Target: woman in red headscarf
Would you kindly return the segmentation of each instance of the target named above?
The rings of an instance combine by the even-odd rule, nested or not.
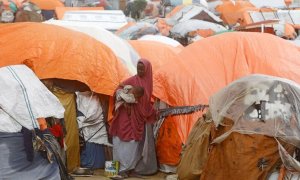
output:
[[[152,71],[151,63],[148,60],[142,59],[138,61],[137,68],[137,75],[131,77],[122,83],[119,88],[121,88],[125,85],[140,86],[144,88],[144,95],[138,99],[138,103],[129,104],[121,106],[114,115],[110,130],[110,133],[113,137],[113,159],[120,162],[120,174],[125,175],[129,175],[134,172],[140,174],[151,174],[156,172],[157,168],[153,133],[151,125],[155,120],[156,116],[156,112],[151,102],[151,97],[153,88]]]

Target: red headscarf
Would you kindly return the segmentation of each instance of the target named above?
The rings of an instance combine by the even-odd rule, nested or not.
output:
[[[143,77],[136,75],[131,77],[123,82],[124,85],[140,86],[144,88],[144,95],[139,100],[137,104],[131,104],[131,113],[129,117],[127,113],[122,106],[114,117],[110,131],[113,136],[118,136],[121,140],[125,141],[136,140],[141,140],[144,130],[144,126],[146,122],[155,122],[155,111],[151,102],[151,97],[153,89],[152,68],[151,64],[147,59],[142,59],[137,63],[143,63],[145,68],[145,72]]]

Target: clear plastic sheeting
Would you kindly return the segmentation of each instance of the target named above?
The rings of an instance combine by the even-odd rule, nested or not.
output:
[[[225,117],[234,121],[234,124],[231,130],[215,139],[213,143],[218,143],[222,141],[232,132],[238,132],[244,134],[261,134],[277,138],[300,148],[299,108],[300,106],[300,86],[294,82],[286,79],[263,75],[250,75],[235,81],[214,95],[210,99],[210,108],[214,122],[217,128],[220,125],[224,125],[222,122]],[[300,164],[285,151],[278,141],[280,154],[282,161],[289,170],[296,171],[300,170]]]

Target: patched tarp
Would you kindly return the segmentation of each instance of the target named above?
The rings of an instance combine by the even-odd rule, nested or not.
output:
[[[203,171],[200,179],[212,179],[221,180],[225,177],[229,179],[238,180],[242,177],[246,177],[251,180],[262,179],[267,179],[268,175],[281,163],[277,142],[273,137],[266,136],[262,135],[252,134],[245,135],[237,133],[232,133],[226,140],[219,144],[214,144],[211,148],[207,162]],[[217,129],[214,126],[211,131],[212,140],[213,139],[223,134],[229,130],[232,126],[232,122],[230,119],[226,119],[223,123],[227,126],[222,126]],[[287,150],[290,154],[294,150],[293,146],[283,142],[283,145]]]

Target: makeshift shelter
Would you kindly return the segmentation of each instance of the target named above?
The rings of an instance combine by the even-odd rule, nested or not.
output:
[[[141,22],[139,23],[130,23],[130,24],[126,26],[121,28],[120,30],[116,32],[117,35],[124,39],[129,40],[135,40],[145,35],[151,34],[152,35],[158,34],[158,30],[156,26],[149,23]]]
[[[50,117],[63,118],[64,110],[58,99],[42,84],[32,71],[27,66],[23,65],[13,65],[11,66],[7,66],[0,69],[1,96],[0,98],[1,112],[5,111],[11,116],[3,116],[3,121],[9,120],[11,122],[4,127],[9,132],[20,132],[22,127],[22,126],[32,131],[35,128],[40,128],[37,119],[43,117],[43,118]],[[24,88],[28,90],[25,95],[22,93]]]
[[[45,22],[46,23],[60,26],[86,34],[94,38],[104,44],[108,46],[129,71],[132,75],[137,73],[136,72],[136,67],[137,63],[140,58],[137,52],[132,48],[128,42],[122,39],[110,32],[100,27],[96,26],[89,26],[83,23],[79,22],[66,21],[54,20],[50,20]]]
[[[168,14],[167,14],[166,18],[169,18],[176,21],[181,22],[192,19],[194,19],[206,21],[214,23],[222,24],[222,19],[215,15],[207,9],[201,6],[195,5],[187,5],[185,6],[179,6],[174,9]]]
[[[51,79],[56,86],[58,83],[60,88],[50,88],[67,110],[64,117],[67,131],[66,142],[67,147],[68,169],[70,171],[79,166],[79,148],[78,129],[76,121],[76,104],[74,90],[80,91],[86,85],[86,90],[90,90],[97,93],[108,95],[112,95],[114,91],[120,82],[129,75],[123,64],[121,64],[111,50],[106,46],[92,38],[79,32],[72,31],[61,27],[39,23],[20,23],[16,24],[11,24],[1,25],[1,43],[2,49],[0,54],[7,58],[1,62],[1,67],[10,64],[25,64],[33,70],[40,79]],[[66,92],[65,87],[71,92]]]
[[[202,37],[206,37],[216,34],[214,33],[222,32],[227,30],[226,28],[218,24],[208,22],[199,20],[188,20],[179,23],[173,26],[170,32],[174,35],[183,37],[188,36],[189,36],[189,33],[194,32]]]
[[[280,166],[278,164],[283,164],[288,171],[299,172],[300,168],[298,160],[292,157],[296,148],[299,148],[299,114],[298,110],[300,93],[300,85],[287,79],[263,75],[251,75],[246,77],[236,80],[212,96],[210,100],[210,109],[216,130],[212,140],[213,146],[209,154],[206,166],[200,179],[219,179],[225,176],[231,179],[237,179],[246,175],[252,179],[266,179],[271,172]],[[217,160],[219,163],[212,163]]]
[[[193,105],[200,104],[207,104],[209,97],[232,81],[246,75],[256,73],[266,74],[275,76],[284,77],[299,82],[300,73],[296,69],[300,68],[300,64],[298,60],[299,52],[298,47],[285,40],[272,35],[260,33],[246,33],[230,32],[206,38],[196,42],[184,48],[179,54],[177,63],[168,63],[162,67],[158,71],[154,73],[154,95],[171,106]],[[200,115],[196,113],[188,116],[179,116],[176,122],[180,138],[185,143],[188,135],[195,122]]]
[[[1,178],[6,179],[19,179],[20,177],[24,179],[60,179],[65,177],[60,176],[59,170],[58,161],[50,163],[47,159],[43,157],[41,153],[34,150],[30,152],[30,148],[25,148],[30,146],[33,141],[37,142],[36,134],[25,134],[38,129],[42,129],[39,124],[38,119],[41,118],[51,117],[62,118],[64,113],[64,109],[57,98],[45,87],[31,70],[24,65],[14,65],[0,68],[0,82],[1,86],[0,90],[1,94],[0,99],[1,110],[0,133],[1,165],[0,170]],[[53,154],[58,154],[54,149],[55,144],[49,141],[51,137],[45,133],[42,136],[43,142],[39,146],[46,147],[52,154],[49,158],[53,161]],[[34,136],[29,138],[28,135]]]
[[[220,24],[223,24],[221,19],[215,15],[207,9],[200,6],[194,5],[188,5],[186,6],[178,6],[163,19],[159,19],[156,25],[158,28],[161,34],[166,36],[170,36],[170,30],[175,26],[178,24],[182,23],[186,23],[186,21],[191,22],[198,22],[195,20],[202,20],[202,26],[208,26],[203,24],[207,24],[214,23]],[[199,23],[197,25],[193,25],[187,24],[191,27],[186,26],[185,29],[199,27]],[[204,33],[207,34],[207,32]]]
[[[226,24],[233,25],[237,23],[244,25],[252,23],[251,17],[249,16],[248,11],[259,11],[259,9],[257,8],[252,4],[248,1],[239,0],[237,1],[223,0],[222,3],[217,6],[216,7],[216,11],[221,14],[220,15],[221,18]]]
[[[115,89],[122,80],[128,77],[128,73],[124,66],[117,59],[111,50],[106,46],[92,38],[79,32],[69,30],[61,27],[39,23],[17,23],[15,24],[6,24],[0,25],[1,29],[0,35],[1,49],[0,53],[2,57],[5,57],[5,60],[1,61],[0,66],[15,64],[25,64],[31,68],[37,75],[41,79],[50,79],[52,78],[77,81],[87,85],[92,91],[107,95],[112,95]]]

